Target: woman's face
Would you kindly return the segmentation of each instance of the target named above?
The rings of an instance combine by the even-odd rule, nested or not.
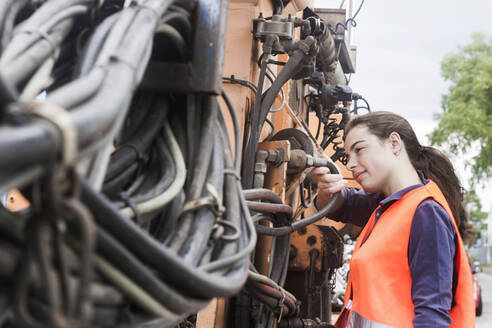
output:
[[[382,192],[389,184],[391,179],[395,172],[396,165],[394,149],[389,140],[382,140],[370,133],[367,127],[362,124],[351,129],[347,135],[345,141],[345,149],[349,157],[347,168],[351,171],[354,178],[363,188],[366,192]]]

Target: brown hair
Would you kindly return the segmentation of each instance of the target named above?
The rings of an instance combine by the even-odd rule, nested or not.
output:
[[[347,135],[350,130],[359,125],[363,125],[367,127],[371,133],[383,140],[388,138],[392,132],[397,132],[402,140],[411,162],[415,169],[422,171],[425,177],[434,181],[443,193],[449,205],[462,238],[466,242],[470,242],[473,237],[474,232],[472,226],[468,222],[468,218],[463,206],[463,199],[461,183],[454,170],[452,163],[442,152],[435,148],[421,145],[420,144],[414,131],[406,119],[394,113],[382,111],[377,111],[355,117],[346,125],[344,135]]]

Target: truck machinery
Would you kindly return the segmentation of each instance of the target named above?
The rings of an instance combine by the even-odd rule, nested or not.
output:
[[[349,88],[347,74],[355,73],[355,47],[350,46],[350,27],[359,10],[347,19],[345,9],[312,9],[307,1],[263,0],[6,0],[0,2],[0,193],[5,195],[0,210],[0,326],[10,327],[331,327],[332,316],[330,303],[334,272],[342,263],[343,233],[357,235],[358,229],[324,218],[338,199],[336,194],[326,208],[315,209],[316,184],[309,172],[313,167],[324,166],[347,175],[341,139],[344,124],[367,102]],[[323,151],[331,158],[319,157]]]

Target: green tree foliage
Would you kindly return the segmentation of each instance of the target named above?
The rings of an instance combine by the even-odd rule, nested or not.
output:
[[[470,223],[474,226],[476,231],[487,230],[487,226],[486,219],[488,215],[486,212],[482,211],[482,206],[479,198],[474,189],[470,191],[465,193],[464,198],[464,205],[469,215]],[[478,234],[475,234],[472,244],[473,244],[478,236]]]
[[[442,113],[437,115],[440,125],[431,133],[431,143],[442,147],[454,155],[467,154],[472,148],[479,147],[479,152],[469,163],[473,174],[472,183],[477,183],[480,179],[492,177],[492,39],[480,33],[474,33],[470,44],[459,48],[458,52],[447,54],[441,64],[441,76],[450,83],[448,93],[442,96]]]

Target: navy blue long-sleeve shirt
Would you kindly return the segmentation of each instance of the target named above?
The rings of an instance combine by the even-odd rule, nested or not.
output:
[[[426,199],[417,207],[411,227],[408,249],[408,262],[412,279],[411,295],[414,305],[415,316],[413,322],[414,328],[433,328],[448,327],[451,323],[449,312],[451,308],[455,283],[454,261],[457,237],[451,219],[444,209],[432,199]],[[370,193],[353,188],[346,188],[342,190],[344,202],[342,207],[329,217],[337,220],[361,226],[366,224],[374,210],[380,205],[381,207],[376,214],[376,223],[381,214],[406,193],[423,185],[419,184],[404,189],[386,198],[380,193]],[[423,178],[424,183],[429,182]]]

